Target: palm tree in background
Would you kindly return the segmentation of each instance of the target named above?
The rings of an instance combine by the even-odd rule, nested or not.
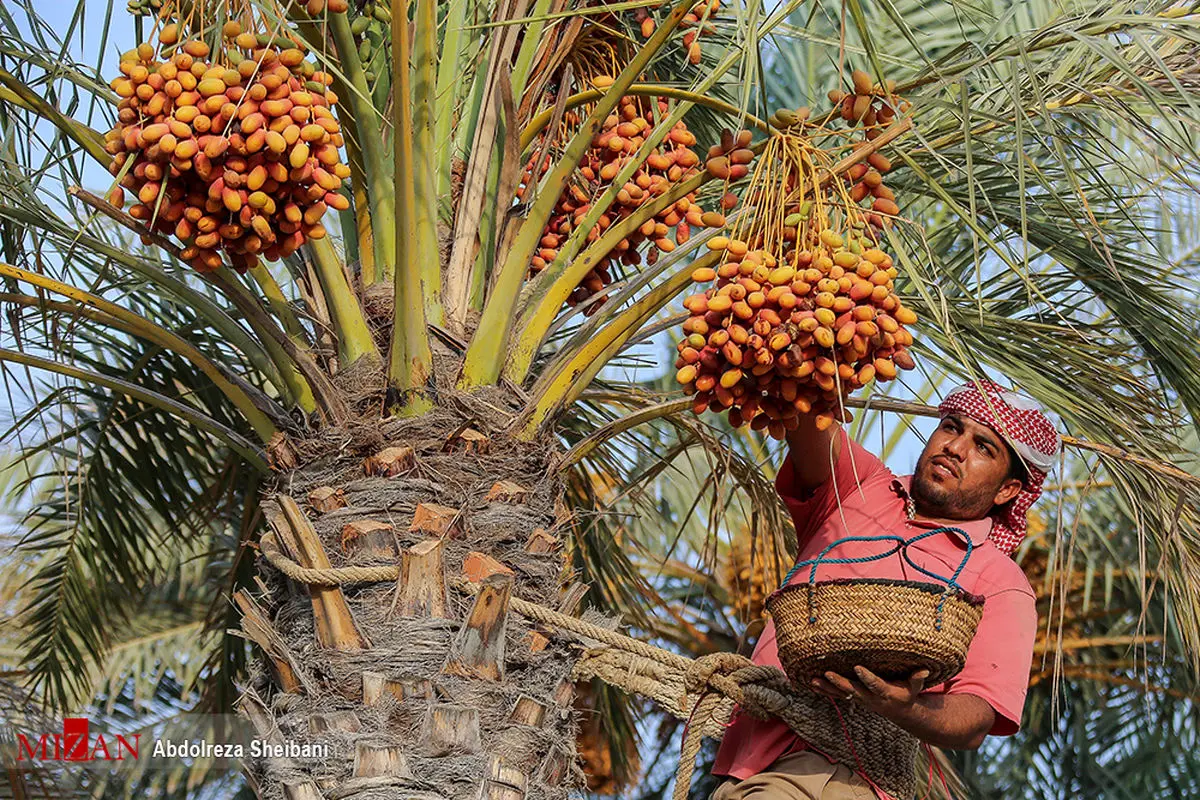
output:
[[[560,795],[577,780],[570,686],[573,646],[509,613],[502,637],[483,635],[508,593],[547,604],[588,605],[624,618],[648,638],[686,650],[691,612],[660,578],[663,559],[732,512],[777,535],[785,524],[758,467],[765,455],[758,434],[732,433],[677,410],[670,386],[639,384],[603,373],[667,327],[714,230],[622,261],[622,243],[657,211],[650,203],[605,230],[599,223],[622,187],[598,191],[582,224],[546,233],[600,125],[615,110],[664,99],[649,135],[664,137],[682,120],[703,147],[720,142],[719,128],[751,128],[776,105],[822,107],[852,65],[898,81],[913,129],[888,145],[904,225],[889,226],[884,243],[902,270],[898,288],[918,314],[917,361],[930,377],[1001,371],[1059,414],[1070,433],[1102,446],[1066,469],[1112,483],[1105,496],[1132,521],[1110,559],[1140,581],[1152,572],[1160,592],[1118,595],[1123,608],[1166,613],[1162,634],[1178,645],[1172,673],[1194,669],[1200,640],[1195,487],[1127,458],[1178,461],[1200,402],[1194,267],[1195,9],[1165,3],[996,7],[878,3],[597,8],[553,2],[274,5],[251,4],[188,4],[187,23],[216,46],[227,21],[269,26],[269,42],[302,46],[331,85],[348,174],[324,221],[304,221],[307,239],[271,264],[240,258],[219,268],[108,203],[114,64],[84,65],[31,8],[6,8],[0,80],[4,345],[0,350],[15,414],[4,439],[21,449],[17,490],[35,501],[14,554],[18,568],[6,600],[20,611],[18,697],[64,711],[98,701],[130,725],[148,700],[164,711],[232,709],[295,741],[320,737],[345,745],[340,757],[285,776],[248,764],[246,786],[309,798],[386,784],[434,796]],[[264,533],[301,563],[347,565],[405,562],[424,597],[383,582],[308,591],[254,559]],[[593,706],[610,714],[617,737],[632,735],[632,719],[611,693],[598,688]],[[701,206],[714,209],[726,187],[705,168],[689,184]],[[1048,726],[1041,759],[1080,736]],[[139,38],[153,39],[155,6],[137,5]],[[179,777],[145,774],[146,785],[185,793]],[[476,601],[458,577],[491,571]],[[1057,599],[1086,605],[1076,587]],[[699,608],[706,627],[719,602]]]

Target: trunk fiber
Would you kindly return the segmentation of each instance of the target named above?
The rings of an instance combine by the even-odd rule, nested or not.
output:
[[[260,558],[259,592],[237,594],[244,630],[265,655],[245,689],[241,710],[265,739],[331,747],[329,758],[264,759],[246,763],[247,777],[263,797],[291,800],[404,798],[514,800],[564,797],[582,778],[576,764],[571,668],[575,659],[573,647],[508,609],[512,595],[556,607],[564,596],[561,534],[568,523],[550,443],[520,443],[492,435],[480,417],[441,408],[422,418],[325,433],[297,448],[299,467],[281,476],[262,504],[279,548],[304,567],[395,565],[399,581],[325,587],[296,584]],[[463,576],[474,582],[476,594],[462,589]]]

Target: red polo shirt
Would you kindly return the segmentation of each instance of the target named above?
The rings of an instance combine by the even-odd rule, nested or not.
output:
[[[1020,567],[988,542],[991,518],[958,524],[976,546],[958,582],[965,590],[986,597],[983,614],[962,671],[946,683],[927,689],[926,693],[971,694],[985,699],[998,715],[990,735],[1009,736],[1019,729],[1028,682],[1037,622],[1034,593]],[[790,454],[776,480],[776,487],[793,516],[799,547],[799,561],[815,558],[830,543],[847,536],[899,535],[908,539],[938,524],[912,519],[912,502],[908,493],[911,476],[896,477],[879,459],[848,438],[843,429],[841,452],[830,479],[805,500],[797,499]],[[743,779],[762,772],[781,756],[807,746],[779,719],[764,721],[738,714],[727,731],[714,763],[713,773]],[[961,561],[967,545],[958,534],[946,533],[929,537],[909,547],[909,556],[923,568],[950,577]],[[818,569],[817,580],[866,577],[929,581],[897,555],[867,563],[823,565]],[[755,647],[753,662],[779,667],[774,624],[769,620]],[[887,551],[893,542],[851,542],[834,548],[828,556],[854,558]],[[798,570],[791,583],[807,582],[809,569]]]

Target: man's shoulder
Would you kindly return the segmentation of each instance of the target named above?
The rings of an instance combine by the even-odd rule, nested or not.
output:
[[[881,483],[889,487],[893,481],[900,481],[904,483],[907,490],[907,481],[910,476],[900,478],[883,462],[881,458],[851,437],[846,433],[845,438],[846,446],[843,457],[844,465],[848,473],[856,477],[864,483],[868,481]]]
[[[880,458],[849,436],[843,428],[839,433],[841,445],[828,477],[823,483],[806,491],[798,491],[793,483],[796,466],[800,459],[829,458],[829,454],[808,453],[802,455],[789,448],[775,481],[778,493],[787,501],[794,503],[806,503],[814,497],[834,498],[839,505],[853,504],[864,501],[870,504],[878,503],[896,477]]]

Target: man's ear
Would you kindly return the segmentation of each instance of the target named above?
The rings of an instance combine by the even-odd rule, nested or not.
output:
[[[997,492],[993,502],[993,506],[1000,506],[1008,502],[1017,496],[1023,488],[1022,482],[1015,478],[1010,478],[1005,481]]]

